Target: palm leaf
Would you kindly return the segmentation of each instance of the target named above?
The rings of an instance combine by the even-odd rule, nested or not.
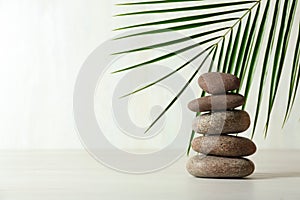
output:
[[[234,74],[237,76],[239,75],[237,74],[239,74],[241,70],[243,57],[244,57],[246,48],[247,40],[249,36],[250,27],[251,23],[251,13],[250,11],[248,17],[244,32],[241,42],[240,49],[239,47],[239,52],[237,60],[237,64],[236,65]]]
[[[288,119],[294,104],[295,99],[296,97],[299,84],[300,74],[300,67],[299,63],[300,55],[300,23],[299,26],[297,41],[298,41],[295,48],[294,54],[293,65],[291,73],[290,87],[289,90],[288,100],[285,117],[284,118],[283,126],[284,126]]]
[[[262,69],[260,81],[259,92],[257,102],[257,107],[255,112],[255,116],[253,128],[251,136],[253,139],[256,128],[258,120],[260,108],[261,108],[261,102],[263,97],[263,93],[265,84],[264,85],[267,74],[267,69],[270,58],[271,52],[271,50],[273,46],[275,35],[275,31],[277,24],[278,17],[278,13],[280,2],[281,1],[277,1],[275,7],[272,18],[273,18],[272,23],[269,34],[268,39],[267,47],[266,47]]]
[[[220,23],[228,22],[231,21],[239,19],[237,18],[225,18],[227,19],[214,20],[203,22],[194,23],[190,24],[183,25],[170,27],[166,28],[158,29],[149,31],[145,31],[140,33],[137,33],[121,37],[115,39],[121,39],[136,36],[149,35],[163,33],[175,31],[180,31],[188,29],[200,28],[201,27],[210,25]]]
[[[289,117],[290,114],[292,109],[295,102],[296,97],[298,93],[297,92],[299,88],[300,76],[300,68],[299,57],[299,53],[298,55],[298,63],[297,67],[298,69],[297,76],[296,80],[295,87],[293,94],[292,102],[290,106],[290,109],[288,117]]]
[[[257,1],[240,1],[240,2],[222,3],[216,4],[212,4],[197,6],[186,7],[170,9],[153,10],[149,10],[138,12],[132,12],[115,15],[118,16],[126,16],[131,15],[150,14],[156,14],[177,12],[188,11],[203,10],[217,8],[223,8],[233,6],[235,6],[249,4],[259,2]]]
[[[177,44],[184,42],[189,41],[192,39],[194,39],[205,36],[222,31],[223,31],[230,28],[231,27],[223,27],[225,28],[220,28],[204,32],[190,36],[179,39],[174,40],[157,44],[153,45],[151,45],[144,47],[134,49],[121,52],[115,53],[112,55],[124,54],[142,51],[151,49],[155,49],[172,45]]]
[[[142,5],[157,4],[171,3],[184,2],[195,2],[204,1],[202,0],[166,0],[162,1],[152,1],[140,2],[124,3],[115,4],[118,6],[125,6],[138,5]]]
[[[190,16],[186,17],[182,17],[178,18],[165,20],[153,22],[148,23],[144,23],[135,25],[129,26],[124,27],[115,29],[116,30],[121,30],[133,28],[149,26],[160,25],[175,23],[191,21],[204,19],[223,15],[235,13],[243,11],[244,11],[248,10],[244,8],[245,9],[237,9],[226,11],[219,12],[206,14]]]
[[[252,84],[252,80],[255,72],[255,68],[257,60],[259,53],[260,48],[262,43],[262,39],[265,29],[267,17],[269,10],[270,4],[270,0],[268,0],[267,3],[266,7],[265,7],[262,19],[260,23],[260,28],[259,28],[257,37],[255,43],[254,49],[252,54],[252,58],[250,63],[248,75],[245,92],[245,99],[247,100],[249,95],[250,88]],[[246,104],[247,101],[244,103],[243,108],[245,108]]]
[[[275,53],[274,64],[272,72],[272,77],[270,87],[269,102],[268,111],[268,115],[265,130],[265,137],[267,132],[270,119],[270,115],[272,110],[273,104],[275,86],[276,78],[279,73],[279,69],[277,68],[281,67],[277,65],[279,65],[280,53],[283,41],[285,24],[286,17],[287,15],[288,1],[285,1],[283,10],[282,11],[282,16],[281,14],[282,19],[280,25],[280,30],[279,35],[277,41],[276,49]]]
[[[232,47],[233,35],[233,30],[231,30],[230,33],[229,41],[228,44],[227,49],[224,60],[222,71],[225,73],[227,70],[228,65],[229,63],[230,55]]]
[[[234,68],[237,56],[237,52],[240,39],[241,35],[242,20],[241,22],[240,20],[239,24],[238,29],[237,31],[235,40],[232,48],[231,55],[229,63],[227,67],[227,73],[232,73],[233,68]]]
[[[241,30],[242,22],[240,21],[236,35],[236,36],[233,46],[231,50],[231,53],[230,60],[227,67],[226,66],[227,70],[227,73],[232,73],[232,71],[234,67],[236,59],[237,54],[238,46],[240,40]]]
[[[198,73],[205,63],[206,61],[209,57],[213,50],[213,48],[211,48],[210,52],[208,54],[194,73],[187,82],[184,86],[179,92],[176,96],[168,105],[164,110],[154,121],[147,129],[145,132],[146,133],[150,130],[163,115],[167,112],[176,101],[182,94],[185,90],[190,84],[195,77]]]
[[[208,71],[211,72],[214,66],[217,54],[218,48],[218,44],[215,45],[214,53],[212,57],[211,63]]]
[[[256,10],[256,13],[253,20],[249,35],[248,35],[246,47],[246,52],[243,57],[242,67],[243,66],[245,67],[240,71],[240,75],[239,76],[241,80],[241,84],[243,84],[243,81],[246,74],[248,68],[248,64],[247,64],[250,58],[252,50],[254,38],[255,32],[255,30],[257,26],[258,22],[258,18],[260,11],[260,7],[261,5],[259,4]]]
[[[145,62],[140,63],[136,65],[135,65],[125,68],[112,72],[113,73],[117,73],[122,72],[133,69],[139,67],[140,67],[157,62],[161,61],[166,59],[177,55],[186,51],[190,50],[199,46],[215,40],[221,37],[219,36],[217,37],[211,38],[206,40],[181,49],[167,54]]]
[[[288,1],[285,2],[283,11],[282,12],[282,18],[279,36],[279,38],[276,50],[275,57],[274,66],[276,70],[273,70],[271,86],[270,93],[269,103],[268,114],[265,131],[265,137],[267,136],[268,126],[269,128],[270,117],[274,104],[275,99],[277,95],[278,87],[279,84],[285,58],[287,48],[289,41],[290,33],[292,28],[292,24],[296,8],[297,2],[297,0],[293,0],[292,3],[290,10],[286,9],[288,8]],[[285,27],[285,21],[287,14],[288,16],[288,21]],[[288,10],[288,13],[285,12]]]
[[[274,10],[271,11],[271,1],[267,0],[264,7],[261,6],[261,1],[239,1],[225,2],[213,3],[190,0],[202,3],[200,5],[190,6],[185,6],[172,8],[173,3],[180,2],[182,3],[190,1],[180,0],[150,0],[148,1],[127,3],[119,4],[123,6],[132,5],[170,4],[169,8],[127,12],[116,16],[133,16],[151,14],[168,14],[193,11],[206,11],[203,14],[193,15],[154,21],[146,23],[137,23],[133,25],[121,27],[116,30],[146,27],[155,27],[150,31],[145,31],[128,35],[121,38],[158,34],[173,31],[182,31],[199,28],[200,32],[205,26],[216,25],[217,29],[198,33],[189,37],[187,37],[120,52],[117,54],[137,52],[141,52],[145,50],[154,49],[185,42],[189,40],[207,36],[209,39],[202,40],[196,44],[175,51],[141,63],[124,68],[114,72],[121,72],[144,66],[152,63],[161,61],[202,45],[211,44],[205,51],[210,51],[208,56],[213,53],[212,60],[208,71],[213,71],[214,62],[216,65],[216,71],[221,71],[229,73],[233,73],[241,78],[241,84],[245,90],[246,101],[250,94],[254,76],[257,66],[257,62],[261,55],[263,56],[263,65],[260,69],[259,91],[257,97],[257,105],[255,111],[255,116],[252,134],[252,139],[256,130],[265,89],[268,73],[270,70],[270,83],[265,135],[266,136],[268,129],[272,111],[276,97],[278,93],[281,78],[285,67],[286,56],[290,43],[291,32],[293,27],[294,18],[297,8],[298,0],[276,0]],[[287,102],[283,125],[288,119],[293,107],[299,87],[300,77],[300,66],[299,62],[300,46],[300,23],[296,47],[294,51],[293,64],[291,71],[290,86],[288,91]],[[178,72],[202,55],[203,51],[170,73],[155,81],[145,86],[124,96],[131,95],[148,88],[169,77]],[[188,86],[196,74],[193,75],[167,107],[165,109],[148,128],[146,132],[164,115],[182,94]],[[190,152],[191,142],[196,132],[192,132],[189,145],[188,152]],[[236,14],[245,11],[240,17],[232,17],[228,14]],[[267,21],[271,22],[268,34],[265,34],[267,25]],[[227,31],[223,34],[218,36],[211,36],[217,32],[222,31]],[[157,28],[156,25],[167,25],[172,24],[167,28]],[[224,22],[233,22],[232,26],[228,27]],[[266,41],[267,45],[262,49],[262,41]],[[203,61],[197,70],[201,69],[205,61]],[[214,21],[210,17],[220,17]],[[177,23],[182,23],[180,26],[172,25]],[[200,22],[192,22],[196,20],[203,20]],[[206,95],[203,91],[201,96]],[[284,5],[281,9],[279,5]],[[245,27],[241,26],[245,23]]]
[[[224,56],[224,52],[226,39],[224,36],[223,39],[221,46],[221,49],[219,55],[218,64],[217,71],[221,71],[222,61],[222,60]]]
[[[211,46],[202,51],[194,57],[179,67],[175,70],[159,79],[151,83],[136,90],[132,92],[120,97],[121,98],[127,97],[131,95],[135,94],[144,90],[164,80],[171,76],[177,72],[178,72],[187,66],[195,60],[204,54],[207,50],[211,48]]]

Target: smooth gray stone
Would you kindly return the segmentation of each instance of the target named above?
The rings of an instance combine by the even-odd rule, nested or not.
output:
[[[194,151],[207,155],[212,155],[230,157],[240,157],[249,156],[255,153],[257,148],[255,144],[250,140],[246,138],[234,136],[220,135],[222,136],[203,136],[195,138],[192,142],[192,147]]]
[[[213,112],[201,115],[194,119],[193,124],[193,130],[198,133],[203,134],[221,134],[240,133],[245,131],[249,128],[251,121],[250,122],[250,117],[247,112],[240,110],[234,110],[232,111]]]
[[[229,109],[233,109],[242,105],[245,103],[245,97],[239,94],[227,94],[225,95],[215,95],[202,97],[191,101],[188,105],[188,107],[191,111],[196,112],[216,111],[220,111]]]
[[[210,94],[223,94],[227,92],[228,91],[232,91],[240,88],[240,79],[235,76],[231,74],[216,72],[209,72],[211,73],[206,73],[200,76],[198,80],[198,83],[201,88],[205,91]]]
[[[196,177],[209,178],[242,178],[246,177],[250,175],[254,172],[255,168],[255,166],[253,162],[245,158],[229,158],[225,157],[207,156],[198,155],[189,159],[189,160],[186,166],[188,172],[192,175]]]

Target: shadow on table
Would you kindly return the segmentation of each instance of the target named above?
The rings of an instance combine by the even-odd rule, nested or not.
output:
[[[251,176],[252,177],[246,178],[250,180],[269,179],[284,178],[300,178],[300,172],[274,172],[272,173],[256,173]]]

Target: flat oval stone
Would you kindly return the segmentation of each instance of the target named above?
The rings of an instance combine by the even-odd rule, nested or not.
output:
[[[188,104],[188,107],[191,111],[196,112],[216,111],[231,109],[233,109],[242,105],[245,103],[245,97],[239,94],[227,94],[225,95],[215,95],[203,97],[196,99],[192,101]]]
[[[186,166],[188,172],[192,175],[196,177],[209,178],[242,178],[250,175],[254,172],[255,168],[255,166],[253,162],[245,158],[230,158],[224,157],[208,156],[198,155],[191,158],[190,158]]]
[[[246,138],[233,136],[226,136],[222,135],[224,136],[203,136],[195,138],[192,142],[192,147],[194,151],[207,155],[212,155],[230,157],[240,157],[249,156],[255,153],[256,151],[256,145],[250,140]]]
[[[210,94],[223,94],[227,92],[228,91],[232,91],[240,88],[240,79],[235,76],[231,74],[222,73],[216,72],[209,72],[211,73],[207,73],[200,76],[198,80],[199,86],[205,91]]]
[[[234,111],[229,111],[215,112],[204,114],[194,119],[193,124],[193,130],[198,133],[203,134],[223,134],[238,133],[246,131],[249,128],[250,124],[250,117],[247,112],[240,110],[232,110]]]

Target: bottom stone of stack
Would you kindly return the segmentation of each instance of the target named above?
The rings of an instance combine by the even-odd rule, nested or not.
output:
[[[186,167],[188,172],[192,175],[196,177],[209,178],[243,178],[248,176],[252,174],[255,170],[255,166],[253,162],[248,159],[244,158],[233,158],[213,156],[198,155],[189,159]]]

